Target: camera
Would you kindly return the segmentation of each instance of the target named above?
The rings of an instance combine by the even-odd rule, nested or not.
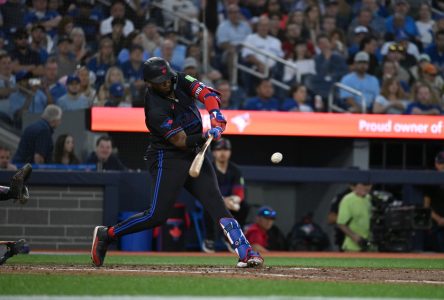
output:
[[[383,191],[374,191],[371,193],[372,211],[370,225],[372,236],[372,244],[376,246],[378,251],[387,252],[409,252],[413,250],[413,241],[416,231],[431,228],[431,210],[427,208],[412,206],[414,205],[405,205],[394,197],[391,193]]]
[[[41,79],[37,78],[30,78],[28,82],[30,86],[36,86],[41,85]]]

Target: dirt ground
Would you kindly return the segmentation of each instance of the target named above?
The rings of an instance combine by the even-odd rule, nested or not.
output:
[[[106,265],[101,268],[96,268],[89,265],[16,265],[7,263],[0,267],[0,274],[20,273],[31,274],[56,274],[89,275],[93,274],[116,275],[161,276],[201,276],[255,278],[290,280],[326,281],[339,282],[365,282],[430,284],[435,285],[444,285],[444,270],[398,269],[380,268],[382,269],[368,268],[307,268],[285,267],[266,267],[255,269],[240,269],[232,267],[210,266],[188,266],[178,265],[174,266],[144,265]],[[364,253],[293,253],[285,253],[267,253],[267,257],[323,257],[376,258],[390,258],[443,259],[444,255],[440,254],[400,254]],[[184,255],[184,253],[150,253],[148,255],[163,256],[171,256]],[[147,255],[146,253],[134,253],[110,252],[109,255]],[[187,256],[201,256],[203,253],[186,253]],[[216,254],[215,256],[225,256],[231,254]]]

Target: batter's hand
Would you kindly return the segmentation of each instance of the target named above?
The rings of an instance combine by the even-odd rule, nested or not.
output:
[[[211,126],[212,128],[219,127],[222,129],[222,133],[225,129],[227,121],[219,109],[215,109],[210,112],[209,111]]]
[[[210,135],[213,136],[213,140],[215,140],[216,141],[220,139],[223,131],[221,127],[216,127],[209,129],[205,134],[205,138],[206,136],[207,140]]]

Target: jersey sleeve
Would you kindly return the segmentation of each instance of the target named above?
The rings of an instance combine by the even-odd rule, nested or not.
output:
[[[167,140],[184,129],[174,121],[173,116],[166,112],[159,110],[148,111],[146,123],[149,130],[154,134],[159,135],[163,137]]]

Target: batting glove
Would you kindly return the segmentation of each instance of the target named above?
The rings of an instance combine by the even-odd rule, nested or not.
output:
[[[212,138],[216,141],[220,139],[223,131],[221,127],[215,127],[210,129],[205,133],[205,137],[208,139],[210,135],[214,137]]]
[[[222,131],[222,133],[225,129],[227,121],[219,109],[215,109],[209,112],[210,116],[211,128],[220,127]]]

